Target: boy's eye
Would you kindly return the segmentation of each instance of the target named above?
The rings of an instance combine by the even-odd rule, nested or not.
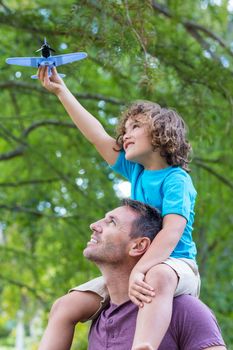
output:
[[[140,125],[138,124],[133,124],[132,129],[138,128]]]

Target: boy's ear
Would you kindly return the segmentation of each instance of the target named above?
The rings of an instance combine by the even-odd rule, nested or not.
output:
[[[129,251],[129,255],[132,256],[141,256],[146,252],[149,247],[151,243],[150,239],[147,237],[140,237],[132,241],[132,244]]]

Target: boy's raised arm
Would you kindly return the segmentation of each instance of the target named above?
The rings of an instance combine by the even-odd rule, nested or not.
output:
[[[57,73],[56,68],[53,68],[51,77],[48,77],[48,72],[47,67],[40,67],[38,71],[38,75],[39,79],[44,87],[49,91],[55,94],[59,99],[77,127],[86,138],[95,146],[97,150],[104,159],[110,164],[114,164],[117,158],[118,154],[113,148],[117,148],[115,139],[110,136],[105,130],[100,122],[92,115],[81,105],[70,91],[62,80]]]

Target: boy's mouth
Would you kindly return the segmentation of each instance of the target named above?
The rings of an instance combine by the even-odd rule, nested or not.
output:
[[[134,143],[131,141],[127,141],[129,142],[125,142],[124,147],[125,152],[128,148],[128,147],[133,145]]]

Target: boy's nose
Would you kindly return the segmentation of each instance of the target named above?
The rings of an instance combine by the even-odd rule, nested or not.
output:
[[[125,133],[123,137],[123,142],[124,142],[129,138],[129,134],[127,133]]]

